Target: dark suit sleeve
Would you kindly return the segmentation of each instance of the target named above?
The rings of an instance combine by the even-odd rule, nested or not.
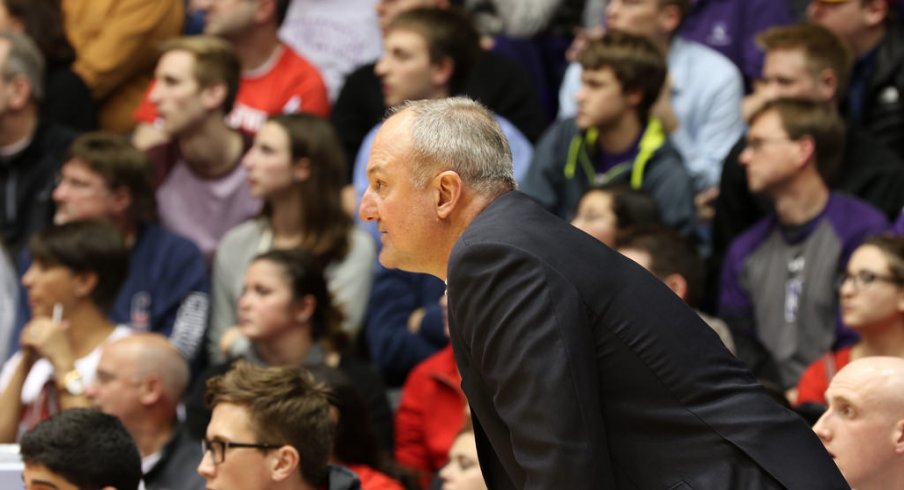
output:
[[[527,489],[570,488],[606,488],[611,486],[611,470],[606,447],[592,336],[581,297],[546,264],[520,250],[490,244],[460,245],[450,265],[449,288],[451,334],[458,344],[457,352],[465,389],[475,417],[486,432],[496,455],[515,487]],[[484,473],[491,488],[506,486],[493,481],[506,476]]]

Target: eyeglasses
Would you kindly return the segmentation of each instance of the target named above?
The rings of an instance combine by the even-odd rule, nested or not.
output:
[[[902,285],[902,280],[893,276],[889,276],[881,275],[870,271],[862,270],[855,273],[844,272],[839,277],[837,283],[838,290],[849,281],[855,290],[859,290],[865,286],[878,282],[884,282],[896,285]]]
[[[209,453],[214,464],[220,464],[224,462],[225,458],[226,450],[232,448],[249,448],[263,450],[270,450],[279,448],[282,445],[265,444],[243,443],[227,441],[213,440],[205,439],[202,439],[202,454]]]
[[[790,142],[795,141],[790,138],[784,137],[762,138],[756,137],[747,139],[746,148],[755,153],[759,152],[761,150],[768,144],[773,143]]]

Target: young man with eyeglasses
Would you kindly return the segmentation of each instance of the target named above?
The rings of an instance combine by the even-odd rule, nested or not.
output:
[[[740,162],[745,168],[750,191],[769,200],[775,210],[738,237],[730,247],[723,266],[718,315],[728,323],[739,342],[738,356],[752,367],[764,364],[758,356],[768,355],[779,368],[778,378],[773,380],[794,400],[793,390],[804,368],[837,342],[850,342],[851,335],[838,323],[834,280],[852,252],[866,237],[884,231],[887,226],[885,217],[871,206],[854,198],[831,193],[825,183],[837,169],[844,142],[844,127],[834,108],[824,103],[797,99],[777,99],[767,103],[752,116],[745,150],[741,153]],[[758,340],[765,348],[765,352],[744,351],[744,338]]]
[[[240,361],[231,371],[208,381],[206,399],[213,412],[203,443],[204,453],[197,472],[207,480],[207,488],[221,490],[306,490],[310,489],[351,490],[361,488],[357,477],[346,469],[328,464],[334,434],[327,391],[322,385],[315,384],[310,374],[298,368],[261,367]]]

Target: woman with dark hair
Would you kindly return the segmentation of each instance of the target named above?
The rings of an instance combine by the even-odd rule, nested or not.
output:
[[[611,186],[591,187],[581,197],[571,224],[611,247],[614,247],[617,233],[630,227],[660,224],[660,216],[655,201],[647,194],[624,185],[609,185]]]
[[[100,221],[86,220],[46,228],[32,237],[29,247],[32,263],[22,278],[34,318],[23,328],[20,339],[21,349],[5,363],[0,378],[0,442],[13,442],[18,431],[28,428],[55,413],[72,407],[85,407],[89,404],[84,392],[85,388],[94,378],[102,344],[130,333],[129,327],[115,325],[108,320],[107,314],[128,272],[129,255],[122,236],[110,223]]]
[[[227,330],[236,324],[236,305],[242,292],[242,278],[245,268],[256,254],[273,249],[304,249],[322,263],[328,287],[344,317],[343,329],[352,336],[359,332],[372,282],[375,248],[367,233],[357,228],[342,206],[341,194],[345,179],[345,160],[335,131],[327,121],[310,114],[272,116],[257,134],[253,145],[242,161],[248,171],[252,195],[264,199],[265,205],[261,216],[243,223],[229,231],[218,248],[213,270],[212,305],[209,348],[212,359],[222,359],[223,347],[232,347],[229,339],[221,346],[220,341]]]
[[[381,378],[372,367],[350,356],[342,355],[348,335],[341,329],[342,312],[333,304],[319,261],[314,255],[302,250],[277,249],[265,252],[252,259],[246,270],[238,304],[238,331],[250,343],[242,352],[235,352],[229,361],[209,368],[193,386],[186,398],[187,422],[190,432],[199,438],[204,435],[211,413],[204,403],[205,380],[228,371],[236,360],[240,359],[266,366],[326,366],[339,369],[350,379],[366,401],[371,421],[382,447],[390,447],[392,439],[392,419]]]
[[[887,356],[904,357],[904,237],[882,235],[868,239],[854,251],[848,262],[846,271],[839,277],[838,288],[841,317],[844,324],[858,333],[861,337],[855,344],[827,353],[807,368],[802,375],[796,390],[796,405],[812,404],[826,406],[825,392],[834,374],[853,360],[870,356]]]
[[[0,30],[10,30],[25,34],[31,38],[39,48],[45,59],[44,88],[43,98],[40,102],[41,118],[81,131],[89,131],[97,128],[96,110],[91,93],[86,84],[70,67],[77,56],[64,31],[63,17],[59,0],[1,0],[0,5]]]

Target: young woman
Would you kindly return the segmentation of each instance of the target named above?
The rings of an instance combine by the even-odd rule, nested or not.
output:
[[[442,482],[442,490],[486,490],[487,486],[483,479],[482,473],[479,464],[475,436],[469,420],[467,425],[456,438],[449,452],[449,463],[440,471],[439,475]]]
[[[884,235],[868,239],[854,251],[848,263],[846,272],[839,279],[839,291],[841,314],[844,324],[857,332],[861,339],[851,346],[827,354],[809,366],[802,376],[797,388],[797,405],[810,403],[826,405],[824,394],[833,375],[851,361],[868,356],[891,356],[904,357],[904,238]]]
[[[4,365],[0,379],[0,441],[11,442],[16,439],[18,429],[25,429],[61,410],[89,405],[83,389],[93,380],[101,346],[104,342],[129,334],[129,327],[113,325],[107,318],[107,314],[128,271],[129,254],[122,237],[110,223],[89,220],[69,223],[44,229],[33,237],[28,248],[33,262],[22,278],[33,317],[21,332],[21,349]]]
[[[186,400],[189,431],[200,438],[204,435],[211,414],[203,401],[207,378],[227,372],[235,360],[242,358],[254,363],[270,366],[325,366],[337,368],[349,378],[367,404],[372,426],[381,446],[391,446],[392,421],[382,382],[374,369],[350,356],[342,355],[347,336],[340,326],[342,314],[332,303],[320,265],[314,256],[302,250],[277,249],[266,252],[253,258],[246,271],[241,294],[238,303],[238,331],[251,342],[247,349],[228,362],[211,367],[195,383]]]
[[[211,359],[224,359],[220,341],[226,331],[236,324],[236,305],[242,292],[242,278],[246,267],[255,255],[273,249],[304,249],[324,264],[329,289],[345,317],[342,329],[354,336],[360,328],[372,282],[375,248],[367,233],[357,228],[342,206],[341,193],[346,178],[344,158],[338,138],[332,126],[321,118],[307,114],[273,116],[261,129],[243,162],[248,171],[252,194],[263,199],[266,205],[261,216],[237,226],[226,235],[218,248],[213,273],[213,299],[209,337]]]
[[[571,222],[576,227],[587,233],[610,247],[614,247],[617,233],[629,227],[660,223],[660,217],[655,203],[651,197],[643,192],[620,186],[612,186],[592,187],[586,191],[579,202],[575,215]]]

